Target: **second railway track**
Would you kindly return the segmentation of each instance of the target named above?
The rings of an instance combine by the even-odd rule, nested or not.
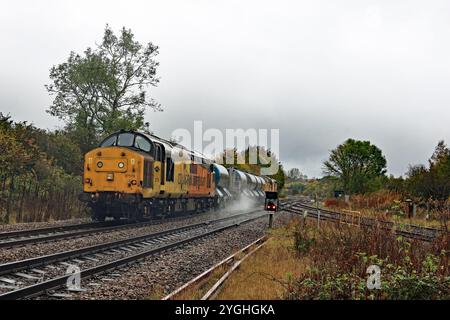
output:
[[[25,245],[64,239],[75,238],[96,233],[103,233],[147,226],[155,225],[169,222],[180,221],[184,219],[210,214],[211,213],[203,213],[205,214],[189,215],[183,215],[176,217],[164,219],[145,220],[138,222],[127,222],[127,220],[86,223],[61,226],[49,227],[34,229],[16,231],[12,231],[0,233],[0,248],[10,248]]]
[[[302,214],[306,213],[307,217],[317,219],[325,220],[362,226],[373,227],[377,226],[383,229],[393,231],[398,235],[410,238],[429,242],[432,241],[442,234],[446,234],[448,237],[448,231],[441,229],[409,224],[397,224],[390,221],[386,221],[364,216],[358,216],[346,213],[342,213],[319,208],[314,207],[303,203],[300,201],[291,201],[282,205],[281,211],[282,210],[293,213]]]

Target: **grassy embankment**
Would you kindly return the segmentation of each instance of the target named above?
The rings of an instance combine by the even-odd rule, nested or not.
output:
[[[378,229],[362,229],[352,226],[322,223],[319,231],[315,222],[296,219],[286,227],[273,230],[267,244],[242,264],[240,269],[230,277],[217,299],[450,299],[450,275],[448,263],[449,247],[449,239],[444,237],[432,243],[408,240]],[[367,289],[367,268],[371,265],[379,265],[381,270],[381,290],[371,290]]]

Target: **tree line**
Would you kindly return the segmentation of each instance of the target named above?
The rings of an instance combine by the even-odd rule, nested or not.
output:
[[[83,214],[83,209],[77,199],[80,190],[81,182],[80,171],[81,173],[82,157],[79,147],[61,131],[48,131],[40,129],[26,122],[15,122],[7,115],[0,113],[0,217],[3,222],[18,221],[39,221],[53,219],[60,219],[79,216]]]
[[[107,24],[101,42],[93,48],[87,48],[82,54],[71,52],[67,60],[51,68],[49,75],[51,82],[44,86],[53,98],[52,103],[46,111],[64,122],[63,129],[51,131],[40,129],[26,122],[14,122],[9,115],[0,114],[0,220],[7,223],[13,221],[45,221],[51,219],[61,219],[84,215],[83,208],[78,199],[78,195],[82,190],[82,178],[83,154],[95,147],[103,136],[122,129],[148,131],[149,123],[144,123],[144,114],[147,109],[162,110],[162,106],[148,96],[147,87],[158,85],[159,79],[156,74],[158,63],[155,59],[159,48],[151,43],[143,44],[136,41],[133,33],[124,27],[116,35]]]
[[[225,150],[217,156],[216,161],[220,163],[227,168],[233,167],[239,170],[260,176],[261,174],[261,168],[270,166],[273,161],[278,164],[278,168],[277,172],[269,177],[276,180],[278,189],[281,193],[285,185],[286,173],[281,162],[274,153],[262,146],[249,146],[244,150],[239,151],[235,148],[231,150]],[[232,163],[228,163],[227,158],[230,154],[233,158]],[[251,154],[256,155],[255,159],[251,159]],[[259,155],[265,155],[264,159],[261,159]],[[242,158],[240,162],[238,158]]]
[[[84,208],[78,200],[78,194],[82,192],[83,154],[97,146],[102,137],[119,130],[138,130],[149,132],[149,123],[144,121],[145,110],[162,111],[162,106],[148,95],[148,88],[157,86],[159,82],[157,71],[159,64],[156,60],[160,48],[150,42],[144,44],[137,42],[131,30],[124,27],[117,34],[106,24],[102,39],[94,48],[89,47],[82,53],[71,52],[66,61],[52,67],[49,74],[50,82],[45,88],[53,99],[46,112],[60,119],[64,124],[63,129],[51,131],[40,129],[26,122],[14,122],[9,115],[0,114],[0,220],[4,222],[40,221],[84,216]],[[259,174],[260,163],[256,165],[242,165],[241,169]],[[281,166],[279,172],[273,176],[282,188],[284,183],[284,173]]]
[[[369,141],[361,141],[353,139],[348,139],[331,151],[328,159],[323,164],[324,177],[306,183],[298,169],[288,171],[288,177],[292,180],[303,185],[302,192],[312,195],[317,194],[323,197],[333,197],[335,191],[350,195],[363,195],[383,190],[391,191],[402,195],[404,199],[411,198],[421,203],[432,203],[441,208],[450,202],[450,150],[443,140],[439,141],[427,164],[411,165],[404,176],[396,177],[386,175],[387,162],[385,157],[380,149]]]

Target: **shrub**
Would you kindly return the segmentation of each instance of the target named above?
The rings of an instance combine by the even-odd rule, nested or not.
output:
[[[396,237],[393,233],[377,228],[357,228],[344,225],[337,225],[324,222],[318,231],[313,221],[306,225],[298,224],[293,234],[295,250],[308,262],[309,267],[301,276],[291,280],[283,298],[290,299],[450,299],[450,277],[448,261],[449,247],[449,238],[444,236],[431,243],[426,243],[415,240],[407,240],[402,237]],[[366,271],[370,265],[378,265],[381,270],[381,290],[368,290],[366,283],[368,275]]]

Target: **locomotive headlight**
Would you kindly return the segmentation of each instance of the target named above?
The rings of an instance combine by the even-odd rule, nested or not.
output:
[[[125,164],[123,162],[119,162],[118,165],[119,168],[124,168]]]
[[[99,161],[98,163],[97,161],[97,166],[98,168],[102,168],[103,166],[103,162]]]

